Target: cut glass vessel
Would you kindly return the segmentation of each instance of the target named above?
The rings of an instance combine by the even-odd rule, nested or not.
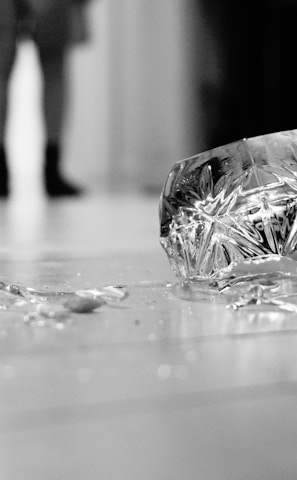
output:
[[[297,229],[296,217],[297,205],[297,129],[241,140],[194,156],[176,163],[170,172],[161,195],[159,212],[160,218],[160,241],[177,276],[183,281],[196,281],[219,277],[247,259],[275,255],[296,258]]]

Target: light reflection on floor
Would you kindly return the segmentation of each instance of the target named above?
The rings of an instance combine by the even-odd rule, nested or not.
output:
[[[9,201],[0,203],[0,254],[7,254],[11,258],[28,258],[37,259],[48,254],[69,257],[100,255],[116,253],[149,252],[159,249],[158,197],[145,197],[129,195],[89,195],[77,200],[48,201],[42,194],[29,197],[14,196]]]

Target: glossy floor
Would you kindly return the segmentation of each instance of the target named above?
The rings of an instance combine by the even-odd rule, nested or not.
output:
[[[0,206],[1,281],[46,290],[65,291],[112,285],[126,285],[130,296],[118,304],[104,306],[91,314],[72,314],[64,321],[25,322],[24,311],[0,310],[0,478],[6,480],[88,479],[117,480],[196,480],[297,479],[296,397],[297,393],[297,321],[294,315],[286,312],[249,310],[235,312],[227,309],[220,299],[191,297],[178,285],[158,244],[158,198],[101,196],[87,198],[81,201],[47,202],[34,199],[20,202],[16,199]]]

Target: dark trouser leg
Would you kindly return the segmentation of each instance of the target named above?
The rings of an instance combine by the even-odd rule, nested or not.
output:
[[[56,49],[50,49],[46,50],[40,49],[40,59],[43,75],[43,106],[47,141],[45,155],[45,186],[47,194],[52,197],[56,197],[72,195],[79,195],[82,191],[77,187],[72,185],[63,178],[60,171],[61,155],[61,146],[63,134],[65,107],[65,96],[67,93],[65,86],[65,51]]]

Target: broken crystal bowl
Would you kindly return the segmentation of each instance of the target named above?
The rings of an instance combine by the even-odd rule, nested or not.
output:
[[[197,281],[220,277],[245,260],[276,255],[296,259],[297,239],[297,130],[290,130],[241,140],[194,156],[177,162],[170,172],[160,198],[159,214],[160,220],[160,241],[177,276],[183,281]]]

